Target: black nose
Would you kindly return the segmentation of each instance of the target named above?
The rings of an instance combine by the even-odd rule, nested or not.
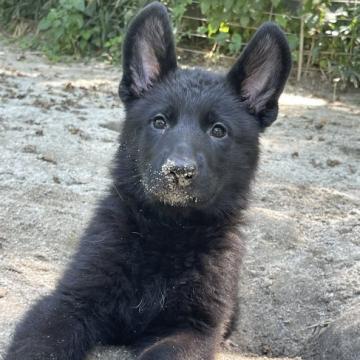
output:
[[[179,186],[184,187],[189,186],[197,174],[197,167],[195,162],[189,159],[168,159],[165,163],[162,168],[165,175],[172,177],[171,180],[176,182]]]

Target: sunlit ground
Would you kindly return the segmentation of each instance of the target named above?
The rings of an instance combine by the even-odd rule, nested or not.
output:
[[[323,106],[327,104],[327,101],[323,99],[317,98],[306,97],[304,96],[285,93],[283,94],[282,94],[279,100],[280,105],[295,106]]]

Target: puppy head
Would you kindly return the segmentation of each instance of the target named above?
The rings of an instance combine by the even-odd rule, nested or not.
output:
[[[266,23],[256,33],[238,60],[225,76],[201,70],[183,70],[177,67],[173,36],[166,8],[159,3],[152,3],[143,9],[131,23],[125,40],[123,52],[123,75],[118,92],[125,105],[127,115],[121,139],[123,152],[122,157],[128,161],[128,166],[136,176],[138,187],[149,201],[173,207],[214,208],[224,211],[231,206],[239,206],[239,202],[244,202],[258,159],[258,135],[277,118],[278,99],[283,89],[291,68],[290,51],[284,34],[275,24]]]

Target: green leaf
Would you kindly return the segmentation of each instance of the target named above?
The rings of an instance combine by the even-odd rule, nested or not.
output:
[[[80,40],[79,46],[82,52],[84,52],[85,51],[88,44],[87,40],[85,40],[84,38]]]
[[[51,27],[52,23],[49,19],[50,18],[46,17],[44,18],[39,22],[38,26],[38,30],[41,31],[45,31],[49,29]]]
[[[283,28],[285,28],[287,24],[287,17],[283,15],[276,15],[275,18],[275,22]]]
[[[240,25],[243,27],[247,27],[249,23],[250,20],[249,17],[250,16],[244,15],[240,17]]]
[[[208,12],[210,8],[211,3],[210,2],[209,0],[205,1],[201,1],[200,4],[200,8],[203,15],[206,15]]]
[[[84,12],[87,16],[92,17],[94,16],[97,9],[96,5],[96,1],[90,1],[87,6]]]
[[[299,37],[295,34],[288,34],[287,37],[289,44],[291,50],[293,50],[297,48],[299,44]]]
[[[233,6],[234,0],[225,0],[224,3],[224,7],[225,11],[227,11],[231,10],[232,6]]]
[[[222,22],[221,23],[219,29],[220,32],[224,33],[228,33],[230,28],[229,27],[226,23]]]
[[[272,5],[276,8],[276,6],[277,8],[280,3],[280,0],[271,0]]]
[[[211,23],[209,23],[208,26],[208,36],[210,37],[214,34],[218,32],[218,26],[215,26]]]
[[[172,8],[173,12],[173,16],[175,16],[177,18],[181,18],[184,14],[186,10],[186,5],[184,4],[180,4]]]
[[[325,69],[327,68],[329,63],[328,64],[328,60],[322,59],[319,61],[319,64],[320,68]]]
[[[62,34],[64,30],[64,27],[62,21],[60,19],[56,19],[53,23],[53,24],[52,28],[56,29],[58,28],[61,30],[58,32]]]
[[[73,7],[77,10],[81,12],[85,12],[86,7],[85,6],[85,1],[83,0],[72,0],[73,4]]]
[[[236,33],[232,35],[230,44],[229,45],[229,49],[230,53],[235,54],[239,53],[240,50],[242,46],[242,38],[240,34]]]
[[[299,55],[299,51],[292,51],[291,53],[291,57],[294,62],[297,62],[298,60]]]
[[[204,26],[199,26],[197,29],[197,33],[202,34],[206,34],[208,32],[208,28]]]
[[[230,34],[221,32],[219,33],[215,36],[215,40],[218,44],[223,45],[227,42],[225,41],[228,40],[229,36],[229,35]]]
[[[89,29],[85,30],[81,32],[81,37],[86,40],[89,40],[92,35],[92,31]]]

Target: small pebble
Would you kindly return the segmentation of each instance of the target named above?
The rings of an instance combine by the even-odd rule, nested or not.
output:
[[[57,162],[52,155],[48,154],[45,154],[40,156],[40,160],[42,160],[53,164],[57,164]]]
[[[349,171],[351,174],[355,174],[356,172],[356,170],[354,166],[350,165],[348,165]]]
[[[70,82],[69,82],[65,84],[64,89],[66,91],[72,92],[75,88],[73,84]]]
[[[26,93],[21,93],[17,95],[16,98],[18,99],[22,99],[26,97]]]
[[[71,125],[68,127],[68,131],[73,135],[75,135],[79,133],[80,131],[80,129],[75,127]]]
[[[333,167],[337,166],[341,164],[341,161],[340,161],[336,159],[327,159],[326,164],[328,165],[326,166]]]
[[[323,168],[323,166],[321,162],[317,160],[313,159],[311,159],[310,163],[312,164],[314,168]]]
[[[8,291],[4,288],[0,288],[0,299],[6,296],[7,292]]]
[[[26,153],[37,153],[37,149],[35,145],[29,144],[27,146],[26,144],[23,148],[23,152]]]

